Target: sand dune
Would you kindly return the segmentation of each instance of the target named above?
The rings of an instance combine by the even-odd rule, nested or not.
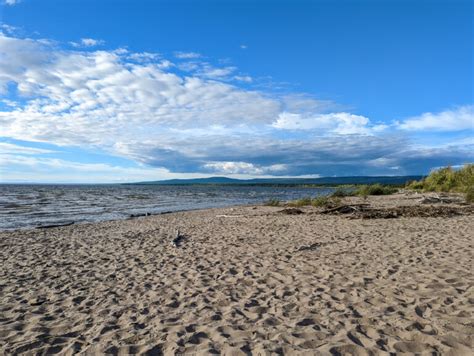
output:
[[[79,225],[43,230],[29,230],[0,233],[0,352],[7,354],[30,353],[145,354],[254,354],[346,354],[361,355],[403,353],[469,355],[473,346],[473,241],[474,221],[471,215],[432,218],[350,219],[344,216],[320,215],[316,208],[304,208],[305,215],[282,215],[277,207],[238,207],[179,213],[128,220]],[[417,204],[416,200],[403,196],[389,198],[373,198],[368,201],[371,205]],[[186,239],[178,249],[170,243],[178,227]]]

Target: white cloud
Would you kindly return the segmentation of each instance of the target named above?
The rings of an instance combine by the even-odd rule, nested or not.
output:
[[[10,35],[13,34],[19,30],[17,27],[6,24],[0,24],[1,33],[1,31],[5,32],[5,33]]]
[[[241,44],[240,47],[242,49],[246,49],[249,47],[247,45],[243,44]]]
[[[225,78],[234,72],[235,72],[236,68],[237,67],[230,67],[216,68],[208,65],[204,65],[198,72],[197,74],[204,77],[210,78],[214,78],[218,79],[221,78]]]
[[[21,2],[21,0],[4,0],[4,3],[7,5],[12,6],[17,4]]]
[[[451,131],[474,130],[474,105],[465,105],[452,110],[448,110],[437,113],[425,113],[419,116],[409,118],[398,124],[400,129],[407,130],[416,130]]]
[[[230,66],[224,67],[216,67],[207,62],[201,61],[189,61],[178,64],[178,68],[183,71],[192,73],[194,76],[203,78],[208,79],[215,79],[224,81],[234,79],[237,77],[230,77],[238,68]],[[243,77],[239,78],[247,79]]]
[[[211,162],[205,164],[203,168],[209,169],[210,173],[219,174],[231,175],[240,174],[255,176],[268,175],[286,171],[287,166],[283,164],[278,164],[267,166],[259,166],[251,163],[245,162]]]
[[[0,50],[5,59],[0,65],[0,83],[16,82],[19,94],[27,98],[25,105],[10,111],[0,112],[0,121],[4,129],[3,135],[27,140],[52,142],[57,144],[98,145],[107,146],[118,141],[136,138],[150,138],[170,127],[182,128],[203,127],[218,124],[231,126],[235,123],[249,123],[268,122],[279,110],[279,102],[254,91],[246,91],[230,85],[194,77],[182,77],[174,73],[166,72],[162,62],[141,64],[124,62],[129,53],[123,54],[103,51],[89,52],[73,52],[57,51],[36,41],[16,39],[0,36]]]
[[[344,135],[349,135],[353,134],[362,135],[366,135],[371,134],[375,131],[381,131],[384,127],[381,125],[374,126],[370,125],[370,120],[366,117],[343,112],[339,112],[326,114],[312,115],[305,115],[297,113],[281,112],[276,121],[272,123],[272,126],[278,129],[289,130],[318,130],[333,134]]]
[[[156,53],[145,52],[142,52],[138,53],[132,53],[126,58],[140,62],[144,62],[155,61],[161,57],[160,54]],[[167,61],[166,62],[168,67],[170,66],[171,62]]]
[[[84,47],[93,47],[98,46],[104,44],[104,41],[90,38],[83,38],[79,41],[81,42],[69,42],[75,47],[79,47],[77,48]]]
[[[194,59],[201,58],[202,56],[201,54],[193,52],[175,52],[174,54],[176,58],[181,59]]]
[[[233,78],[234,80],[243,82],[250,83],[253,81],[252,77],[248,76],[243,76],[237,75],[239,76],[234,76]]]

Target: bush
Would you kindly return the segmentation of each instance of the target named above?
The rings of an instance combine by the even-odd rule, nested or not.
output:
[[[406,188],[408,189],[419,190],[423,190],[423,182],[421,181],[412,181],[408,183],[407,182]]]
[[[354,192],[356,196],[357,195],[362,196],[375,195],[390,195],[395,193],[399,190],[397,188],[390,186],[384,186],[380,184],[376,183],[378,184],[366,185],[361,186]]]
[[[448,192],[454,190],[457,184],[456,180],[456,172],[450,167],[446,167],[432,172],[429,176],[425,178],[424,183],[424,190],[429,191],[443,191]]]
[[[411,182],[407,186],[408,189],[414,189],[426,191],[447,192],[455,192],[464,193],[467,201],[473,202],[474,188],[474,164],[468,164],[459,170],[455,170],[451,167],[447,167],[436,170],[430,173],[427,177],[420,181]]]

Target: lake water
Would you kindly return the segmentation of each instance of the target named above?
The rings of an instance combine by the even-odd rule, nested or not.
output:
[[[143,214],[148,213],[155,214],[163,212],[187,210],[249,204],[260,204],[270,199],[291,200],[309,196],[313,197],[331,193],[334,189],[330,188],[267,187],[253,186],[180,186],[133,185],[0,185],[0,230],[5,230],[36,227],[36,226],[54,224],[90,222],[128,218],[132,214]]]

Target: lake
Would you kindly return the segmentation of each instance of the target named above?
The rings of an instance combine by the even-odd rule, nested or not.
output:
[[[325,187],[315,188],[289,187],[205,185],[170,186],[150,185],[15,185],[5,184],[0,186],[0,230],[6,230],[36,227],[42,225],[104,221],[129,218],[132,214],[137,215],[149,213],[154,214],[166,212],[251,204],[261,204],[270,199],[291,200],[309,196],[313,197],[330,194],[335,188]]]

